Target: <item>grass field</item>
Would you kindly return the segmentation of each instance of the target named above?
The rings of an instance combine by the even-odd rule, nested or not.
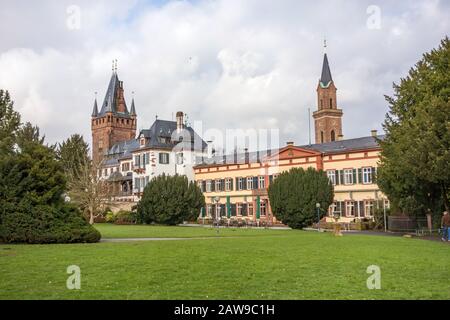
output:
[[[104,237],[112,238],[133,237],[205,237],[208,239],[67,245],[0,245],[0,299],[211,299],[450,299],[450,246],[438,242],[392,237],[354,235],[337,238],[327,233],[318,233],[289,230],[220,230],[218,238],[214,230],[206,228],[97,225]],[[78,265],[81,269],[81,290],[66,290],[67,269],[68,265]],[[367,275],[366,270],[369,265],[378,265],[381,269],[381,290],[368,290],[366,286]]]

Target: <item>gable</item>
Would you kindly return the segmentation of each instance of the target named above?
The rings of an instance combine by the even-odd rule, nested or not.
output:
[[[301,148],[293,146],[287,146],[285,147],[280,149],[279,152],[267,159],[270,160],[274,160],[278,158],[280,160],[290,159],[297,158],[308,157],[320,155],[320,153],[316,151]]]

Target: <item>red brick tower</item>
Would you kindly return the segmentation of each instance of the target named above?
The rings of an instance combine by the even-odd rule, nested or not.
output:
[[[332,78],[327,56],[325,52],[323,61],[322,74],[317,88],[318,104],[318,110],[313,113],[313,117],[315,121],[315,143],[323,143],[335,141],[342,135],[342,121],[343,111],[337,108],[337,89]]]
[[[117,65],[113,71],[101,110],[98,112],[97,99],[95,99],[91,121],[92,141],[92,157],[95,162],[102,160],[104,154],[116,143],[129,140],[134,139],[136,134],[137,118],[134,101],[133,99],[130,113],[128,110],[124,97],[123,82],[119,80],[117,73]]]

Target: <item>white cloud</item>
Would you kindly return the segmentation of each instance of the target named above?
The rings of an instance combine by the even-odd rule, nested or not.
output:
[[[443,1],[428,1],[404,2],[378,1],[381,12],[381,30],[371,30],[366,27],[368,1],[320,1],[316,2],[252,0],[246,1],[229,0],[156,3],[145,1],[75,1],[81,11],[81,30],[68,30],[66,24],[67,8],[73,1],[40,1],[36,4],[20,0],[4,4],[0,13],[0,87],[10,90],[23,119],[38,124],[50,142],[59,141],[76,132],[81,133],[90,141],[90,118],[95,90],[102,101],[110,76],[112,59],[119,59],[119,76],[124,82],[127,101],[131,102],[131,91],[135,91],[138,116],[138,127],[149,127],[156,116],[169,119],[178,109],[187,112],[191,121],[204,120],[203,128],[280,128],[282,142],[292,140],[299,144],[308,142],[308,107],[314,110],[316,103],[316,88],[321,69],[323,39],[326,34],[332,74],[338,88],[338,103],[344,110],[344,133],[346,137],[368,135],[371,128],[380,129],[387,108],[382,95],[391,93],[392,82],[398,81],[425,52],[437,46],[448,30],[449,5]]]

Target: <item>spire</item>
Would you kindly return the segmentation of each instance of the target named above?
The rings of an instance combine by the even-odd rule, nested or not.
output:
[[[328,60],[327,55],[325,52],[324,57],[322,71],[320,82],[321,86],[326,87],[328,87],[331,82],[333,81],[332,78]]]
[[[98,116],[98,112],[97,97],[97,92],[95,92],[95,98],[93,110],[92,115],[92,117],[96,117]]]
[[[135,116],[136,114],[135,104],[134,97],[134,90],[132,93],[133,97],[132,98],[132,102],[130,111],[130,115]]]
[[[324,39],[324,56],[323,63],[322,72],[320,80],[320,85],[326,89],[333,80],[332,78],[328,60],[327,53],[327,41],[328,40]]]

